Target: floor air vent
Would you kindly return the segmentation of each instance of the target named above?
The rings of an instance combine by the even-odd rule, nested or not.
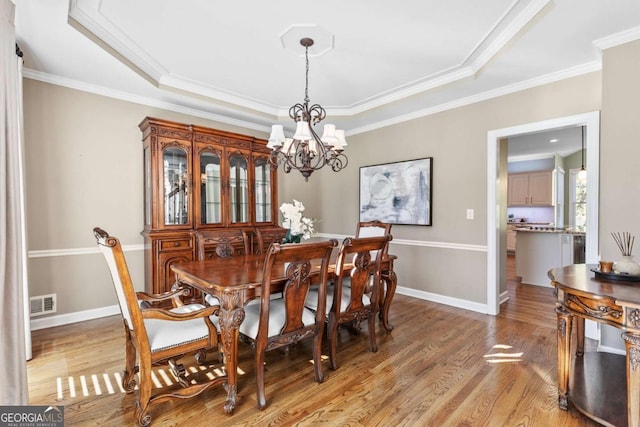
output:
[[[57,305],[56,302],[56,294],[52,294],[48,295],[45,295],[33,297],[30,298],[30,313],[31,317],[38,316],[46,314],[55,313]]]

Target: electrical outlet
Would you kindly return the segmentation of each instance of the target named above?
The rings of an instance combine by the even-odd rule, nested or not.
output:
[[[467,209],[466,214],[466,219],[470,220],[474,219],[474,209]]]

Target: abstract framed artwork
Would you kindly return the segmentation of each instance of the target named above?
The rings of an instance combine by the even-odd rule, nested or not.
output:
[[[405,225],[417,225],[432,226],[432,181],[433,157],[428,157],[420,159],[360,167],[359,200],[359,215],[360,221],[366,221],[379,220],[387,223]]]

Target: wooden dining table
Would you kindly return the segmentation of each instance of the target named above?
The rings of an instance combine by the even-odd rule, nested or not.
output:
[[[247,302],[260,296],[260,292],[265,254],[251,254],[227,258],[218,258],[174,264],[170,267],[175,274],[177,283],[184,283],[204,293],[217,297],[220,301],[219,323],[227,378],[227,396],[224,406],[225,413],[232,413],[236,406],[238,354],[238,330],[245,316],[244,307]],[[381,264],[383,291],[381,295],[379,316],[382,324],[388,333],[394,328],[389,322],[389,310],[397,284],[397,278],[393,268],[394,261],[397,257],[393,255],[384,255]],[[274,265],[272,288],[285,283],[284,265]],[[335,278],[335,261],[337,254],[337,247],[333,254],[329,273],[331,278]],[[345,264],[344,274],[351,270],[349,266]]]

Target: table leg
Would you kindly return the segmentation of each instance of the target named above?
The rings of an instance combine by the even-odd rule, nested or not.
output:
[[[570,352],[571,342],[572,320],[572,315],[560,306],[555,309],[557,316],[557,331],[558,365],[558,404],[561,409],[568,410],[568,394],[569,374],[571,358]]]
[[[576,356],[579,357],[584,355],[585,331],[585,319],[581,317],[575,317],[576,325],[576,334],[577,338],[576,345]]]
[[[220,296],[221,306],[219,319],[227,379],[226,389],[227,393],[227,397],[224,406],[224,411],[228,414],[232,413],[236,406],[237,388],[237,371],[238,349],[238,330],[240,325],[244,319],[245,314],[242,302],[242,292],[225,292]]]
[[[383,326],[388,333],[392,331],[394,327],[389,322],[389,313],[391,302],[395,293],[396,288],[397,284],[397,277],[393,269],[390,269],[383,272],[381,279],[385,284],[384,288],[384,292],[381,292],[381,296],[384,295],[382,302],[382,308],[380,312],[380,316]]]
[[[636,426],[640,425],[640,342],[640,336],[629,332],[624,332],[623,337],[625,342],[626,352],[626,366],[627,388],[627,402],[628,426]]]

